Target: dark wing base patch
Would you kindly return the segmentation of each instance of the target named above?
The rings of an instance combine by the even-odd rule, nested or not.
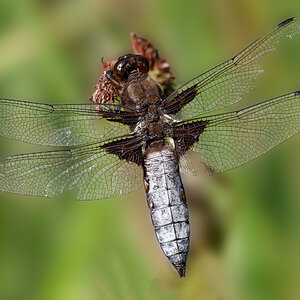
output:
[[[175,144],[176,153],[180,156],[187,152],[194,144],[195,143],[199,141],[199,137],[204,131],[209,122],[210,121],[206,120],[204,121],[198,121],[186,123],[185,122],[181,122],[175,125],[173,129],[173,137]]]
[[[143,160],[142,155],[142,138],[133,136],[107,143],[101,146],[101,148],[105,149],[107,153],[113,154],[117,155],[120,159],[124,159],[129,162],[133,162],[137,164],[137,165],[141,165]]]
[[[197,83],[192,86],[181,92],[172,99],[172,101],[164,103],[164,112],[167,114],[175,114],[179,112],[184,106],[193,100],[196,96],[198,92],[197,91],[198,83]]]

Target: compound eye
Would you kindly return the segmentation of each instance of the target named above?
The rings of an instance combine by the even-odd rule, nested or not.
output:
[[[128,59],[126,58],[121,58],[123,59],[119,59],[115,64],[113,69],[113,73],[114,77],[118,79],[118,80],[122,80],[125,76],[125,66],[128,62]]]
[[[139,55],[130,54],[126,54],[126,55],[119,57],[118,61],[115,64],[113,70],[113,74],[116,79],[120,80],[127,79],[131,72],[135,70],[138,70],[143,73],[148,73],[149,69],[149,63],[146,57]]]
[[[136,55],[135,57],[136,67],[141,71],[139,72],[145,73],[145,74],[149,72],[149,62],[147,58],[141,55]]]

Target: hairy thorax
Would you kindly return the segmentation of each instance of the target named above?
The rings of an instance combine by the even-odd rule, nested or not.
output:
[[[122,91],[121,95],[121,99],[122,105],[125,105],[135,109],[139,109],[143,105],[147,105],[152,104],[161,99],[163,95],[162,89],[159,84],[158,84],[153,80],[146,74],[136,73],[132,73],[128,79],[128,80]]]

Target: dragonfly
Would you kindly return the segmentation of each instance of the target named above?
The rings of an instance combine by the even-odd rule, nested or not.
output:
[[[160,58],[156,49],[136,35],[132,35],[136,52],[120,56],[117,60],[103,62],[103,70],[90,103],[80,104],[47,104],[0,98],[0,134],[4,137],[38,145],[61,147],[60,150],[14,155],[0,161],[0,191],[45,197],[53,197],[67,190],[76,189],[78,200],[89,200],[111,198],[117,195],[130,193],[144,185],[146,199],[157,240],[164,254],[177,271],[180,277],[185,276],[190,240],[190,228],[187,201],[180,171],[195,173],[190,154],[196,155],[209,174],[216,174],[236,168],[258,157],[299,132],[300,128],[300,90],[243,109],[225,113],[213,113],[241,100],[243,95],[255,87],[257,78],[263,71],[258,63],[261,57],[274,50],[278,42],[285,37],[291,37],[300,31],[300,22],[298,18],[289,18],[281,23],[271,32],[251,44],[235,56],[172,90],[173,76],[166,61]]]

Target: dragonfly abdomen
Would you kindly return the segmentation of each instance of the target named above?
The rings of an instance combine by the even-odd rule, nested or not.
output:
[[[161,143],[156,143],[152,146],[146,147],[144,158],[144,179],[147,202],[149,207],[152,221],[157,239],[164,253],[176,269],[181,277],[185,275],[185,269],[187,257],[189,249],[189,239],[190,233],[188,209],[186,202],[186,198],[179,171],[177,158],[171,146],[161,141]]]

